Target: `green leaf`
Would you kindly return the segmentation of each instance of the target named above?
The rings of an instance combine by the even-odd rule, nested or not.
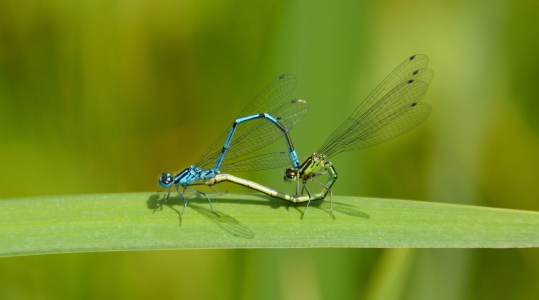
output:
[[[481,247],[497,248],[516,247],[539,247],[539,213],[535,212],[401,200],[346,197],[333,197],[333,208],[336,220],[329,215],[329,200],[312,202],[302,221],[301,217],[305,204],[292,204],[260,194],[210,194],[213,205],[220,216],[213,214],[206,199],[193,194],[188,194],[188,204],[181,227],[178,220],[183,206],[175,195],[162,209],[152,213],[163,195],[143,193],[130,194],[109,194],[10,199],[0,201],[0,256],[28,255],[58,253],[106,251],[217,248],[377,247],[456,247],[460,248]]]

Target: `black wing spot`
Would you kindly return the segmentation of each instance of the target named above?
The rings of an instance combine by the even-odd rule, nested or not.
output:
[[[417,55],[414,55],[410,57],[409,60],[414,60],[416,56]]]
[[[409,84],[414,82],[414,80],[412,79],[408,81]]]

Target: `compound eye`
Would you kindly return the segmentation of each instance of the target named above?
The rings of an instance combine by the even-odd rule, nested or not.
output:
[[[170,185],[171,181],[171,177],[169,173],[162,173],[159,180],[159,184],[162,185]]]
[[[297,175],[297,174],[294,168],[288,168],[287,170],[286,168],[285,175],[285,179],[295,179]]]

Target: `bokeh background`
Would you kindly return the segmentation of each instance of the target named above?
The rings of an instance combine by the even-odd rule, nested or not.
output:
[[[299,79],[293,97],[309,100],[312,108],[291,133],[302,160],[316,150],[327,137],[389,72],[411,54],[428,54],[436,76],[424,100],[435,108],[427,122],[404,136],[366,150],[342,154],[332,159],[341,177],[334,187],[335,194],[408,199],[539,211],[539,2],[526,0],[410,1],[277,1],[197,0],[126,1],[0,0],[0,198],[67,194],[157,191],[157,176],[164,171],[175,172],[195,162],[207,147],[229,126],[233,119],[276,75],[291,73]],[[535,249],[267,249],[97,253],[0,258],[0,299],[82,299],[105,298],[132,299],[210,298],[235,299],[349,299],[539,299],[539,251]],[[283,169],[237,175],[286,191],[294,190],[281,181]],[[244,193],[248,191],[229,184],[219,189]],[[271,149],[282,149],[282,140]]]

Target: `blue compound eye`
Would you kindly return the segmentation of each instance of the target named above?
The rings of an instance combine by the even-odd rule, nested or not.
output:
[[[159,185],[163,187],[168,187],[170,186],[172,182],[172,178],[170,174],[168,173],[162,173],[159,180]]]

